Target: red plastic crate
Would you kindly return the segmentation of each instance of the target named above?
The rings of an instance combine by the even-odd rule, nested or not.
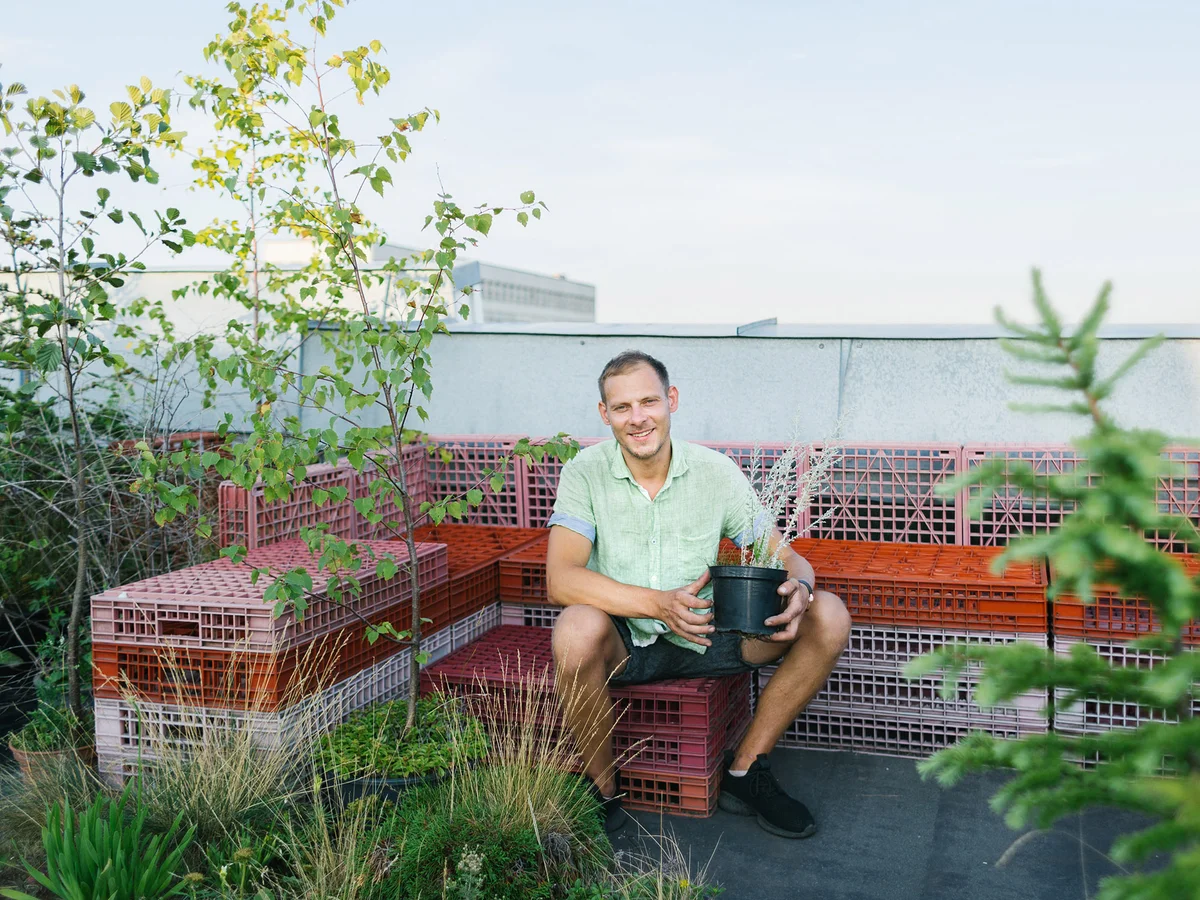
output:
[[[241,565],[222,559],[112,589],[92,597],[91,620],[93,639],[100,642],[253,651],[280,651],[337,630],[354,619],[354,613],[369,615],[410,598],[409,580],[402,570],[389,581],[376,577],[368,560],[357,575],[362,589],[353,610],[327,599],[313,599],[300,623],[290,614],[276,618],[263,596],[272,579],[266,576],[252,584],[251,575],[255,568],[269,567],[275,573],[303,567],[315,573],[315,561],[302,541],[289,541],[250,551]],[[445,546],[435,544],[417,544],[418,577],[422,586],[435,587],[449,580]],[[360,542],[360,547],[379,556],[390,554],[402,567],[407,559],[407,546],[396,542]],[[318,591],[324,589],[316,575]]]
[[[470,524],[513,526],[522,526],[522,485],[518,466],[511,461],[504,475],[504,486],[499,493],[494,492],[483,473],[485,469],[498,470],[501,458],[511,454],[519,437],[514,435],[430,435],[431,446],[427,459],[427,481],[431,501],[445,497],[462,498],[469,489],[483,490],[483,503],[470,511],[463,520]]]
[[[251,549],[261,548],[273,543],[298,538],[302,528],[328,523],[332,535],[345,539],[356,538],[355,521],[358,517],[351,503],[353,488],[353,469],[322,464],[307,467],[304,481],[293,484],[289,497],[266,502],[264,485],[260,483],[252,489],[243,488],[231,482],[223,482],[219,487],[218,535],[222,546],[241,545]],[[318,508],[311,499],[314,488],[328,490],[336,487],[347,489],[347,500],[340,503],[328,502]]]
[[[501,625],[471,644],[429,667],[422,673],[421,692],[428,693],[436,689],[470,691],[484,681],[490,690],[526,690],[531,685],[540,683],[542,673],[553,668],[550,630]],[[662,729],[676,729],[708,734],[720,731],[723,715],[735,698],[748,692],[749,676],[719,678],[675,679],[651,684],[616,688],[611,691],[619,726],[625,732],[645,734],[657,733]],[[553,684],[552,672],[545,682],[549,690]]]
[[[626,809],[650,811],[695,818],[705,818],[711,816],[716,808],[722,773],[717,771],[703,777],[699,776],[640,770],[629,766],[621,770],[622,803]]]
[[[1054,635],[1062,637],[1093,638],[1101,641],[1128,640],[1149,634],[1161,632],[1161,625],[1157,620],[1149,603],[1140,598],[1120,597],[1117,587],[1102,584],[1093,586],[1094,603],[1086,604],[1069,594],[1061,594],[1052,604]],[[1200,557],[1182,554],[1173,554],[1192,578],[1200,576]],[[1184,627],[1182,634],[1185,643],[1200,646],[1200,620],[1195,620]],[[1055,573],[1051,565],[1050,573],[1052,581]]]
[[[531,463],[521,459],[519,476],[521,481],[520,503],[521,507],[520,526],[532,528],[544,528],[552,513],[557,494],[558,483],[564,463],[552,458],[548,458],[539,463]],[[593,446],[602,442],[606,438],[575,438],[582,448]]]
[[[381,473],[385,467],[391,481],[399,485],[400,470],[403,465],[406,489],[412,499],[412,514],[418,518],[420,503],[429,499],[426,451],[421,444],[410,444],[403,447],[400,459],[392,458],[390,464],[384,450],[372,455],[376,458],[367,462],[361,473],[351,469],[354,486],[351,497],[357,499],[372,496],[372,485],[383,480]],[[376,501],[376,512],[384,516],[381,521],[373,525],[364,517],[357,515],[357,537],[367,539],[387,539],[403,532],[403,516],[392,494],[380,494],[377,487],[374,494]],[[397,528],[389,527],[388,522],[397,522]]]
[[[830,539],[938,544],[953,544],[957,542],[961,509],[961,496],[947,498],[935,495],[935,489],[957,474],[960,457],[959,446],[915,444],[854,444],[843,446],[829,473],[829,481],[814,493],[809,510],[809,537]],[[823,447],[817,445],[812,449],[819,453]],[[830,517],[818,522],[828,512]]]
[[[548,604],[547,562],[548,538],[547,534],[540,539],[504,557],[499,560],[499,598],[501,602]]]
[[[718,770],[726,750],[733,749],[744,736],[752,719],[749,707],[730,704],[727,711],[728,722],[722,729],[711,735],[700,735],[687,731],[672,733],[664,731],[648,735],[641,735],[616,727],[612,735],[614,758],[623,772],[630,768],[659,773],[672,773],[703,777]]]
[[[1028,633],[1047,631],[1046,572],[1042,562],[1012,562],[1001,576],[990,574],[991,561],[1003,551],[997,548],[853,542],[801,539],[791,545],[815,567],[819,587],[841,596],[854,621],[958,630],[980,630]]]
[[[251,709],[266,712],[282,709],[381,662],[407,646],[382,637],[373,644],[367,640],[365,625],[356,622],[341,630],[280,653],[268,653],[93,643],[93,692],[96,697],[124,699],[128,692],[143,700],[220,709]],[[369,617],[372,624],[391,622],[399,631],[411,620],[410,604],[404,602]],[[444,583],[431,590],[445,607],[449,584]]]

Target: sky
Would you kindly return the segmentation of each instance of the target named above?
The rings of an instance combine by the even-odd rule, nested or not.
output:
[[[524,230],[511,221],[497,226],[475,255],[484,261],[568,277],[597,286],[597,319],[604,322],[742,323],[773,316],[784,323],[986,323],[997,304],[1019,319],[1031,319],[1029,269],[1042,268],[1051,297],[1069,319],[1081,317],[1106,279],[1115,282],[1111,322],[1200,324],[1200,3],[1168,2],[519,3],[407,3],[355,0],[331,27],[330,48],[382,40],[393,79],[385,95],[346,117],[370,135],[385,118],[435,106],[443,120],[414,140],[414,154],[395,176],[397,191],[367,209],[400,245],[422,244],[421,224],[440,183],[462,204],[514,202],[521,191],[534,189],[550,213]],[[181,84],[181,72],[204,71],[201,47],[229,18],[221,2],[93,3],[53,0],[48,4],[8,2],[0,42],[0,82],[23,81],[34,93],[77,82],[101,110],[144,74],[160,85]],[[219,212],[207,196],[188,192],[185,164],[164,165],[162,204],[180,207],[194,226]],[[177,120],[198,136],[203,126],[184,110]]]

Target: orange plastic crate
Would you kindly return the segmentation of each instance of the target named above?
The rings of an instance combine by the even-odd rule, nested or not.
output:
[[[1055,635],[1067,637],[1095,638],[1107,641],[1131,640],[1146,635],[1161,632],[1161,623],[1157,620],[1149,603],[1138,597],[1122,597],[1115,586],[1100,584],[1093,587],[1094,603],[1086,604],[1074,596],[1063,594],[1054,601],[1052,614]],[[1190,577],[1200,576],[1200,557],[1182,554],[1172,554],[1183,566]],[[1182,636],[1185,643],[1200,646],[1200,619],[1185,626]],[[1051,580],[1054,574],[1051,567]]]
[[[1013,563],[1000,575],[991,574],[990,564],[1003,550],[996,548],[800,539],[791,545],[814,566],[819,587],[840,595],[855,621],[959,629],[1036,633],[1047,629],[1046,572],[1043,562]]]
[[[452,620],[458,620],[496,602],[499,596],[500,584],[499,561],[503,556],[547,537],[544,529],[527,529],[512,527],[452,524],[422,526],[414,531],[416,541],[438,543],[446,545],[450,582],[450,616]]]
[[[548,540],[547,533],[539,540],[500,559],[499,564],[499,597],[501,601],[521,603],[548,603],[547,562]]]

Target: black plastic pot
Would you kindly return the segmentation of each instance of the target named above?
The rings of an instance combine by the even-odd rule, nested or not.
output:
[[[765,620],[779,613],[781,609],[781,600],[778,589],[788,577],[786,570],[752,566],[713,565],[709,567],[713,589],[714,626],[718,632],[735,632],[750,635],[770,635],[778,629],[764,625]]]
[[[376,776],[368,776],[356,778],[337,778],[331,773],[326,773],[324,781],[327,789],[331,788],[336,791],[342,803],[347,804],[366,796],[376,796],[383,800],[397,801],[407,791],[418,786],[438,784],[446,776],[433,772],[428,774],[397,778],[388,778]]]

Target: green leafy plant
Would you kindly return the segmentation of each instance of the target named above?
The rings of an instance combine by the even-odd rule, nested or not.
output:
[[[170,461],[144,456],[137,488],[164,498],[157,516],[165,524],[191,508],[195,496],[165,490],[164,481],[175,468],[191,475],[212,471],[248,490],[261,484],[266,502],[289,497],[313,464],[345,461],[370,477],[369,496],[351,498],[345,485],[315,489],[311,497],[318,508],[350,504],[359,521],[405,542],[408,560],[415,560],[414,528],[418,521],[460,517],[483,501],[484,488],[503,489],[505,467],[514,456],[567,458],[578,445],[557,439],[537,448],[526,442],[462,494],[418,502],[399,456],[433,391],[431,343],[451,316],[468,317],[470,288],[455,289],[452,273],[459,253],[477,244],[506,215],[524,227],[547,208],[526,190],[509,206],[486,203],[464,209],[446,192],[437,197],[422,226],[434,233],[433,246],[410,254],[391,254],[384,234],[359,203],[372,194],[388,197],[398,168],[414,151],[415,136],[440,118],[433,108],[385,117],[368,140],[352,138],[341,115],[339,97],[362,106],[384,91],[392,80],[379,40],[332,45],[331,26],[345,0],[289,0],[281,5],[228,3],[229,26],[204,47],[205,59],[223,71],[187,77],[192,108],[206,115],[217,133],[212,147],[199,148],[194,158],[197,186],[214,192],[235,210],[194,235],[197,242],[229,253],[229,267],[177,295],[218,296],[246,307],[251,321],[230,323],[221,353],[213,339],[172,341],[164,352],[171,363],[193,365],[213,404],[216,391],[228,385],[247,392],[254,403],[244,422],[226,413],[218,432],[244,431],[247,439],[227,446],[227,453],[191,453]],[[407,621],[365,624],[370,640],[386,639],[412,644],[406,728],[415,726],[422,642],[421,589],[415,564],[402,563],[391,553],[370,551],[321,525],[300,533],[314,551],[316,565],[291,571],[260,570],[277,615],[302,616],[318,594],[353,610],[362,572],[407,580],[412,606]],[[309,251],[300,266],[285,268],[262,263],[258,238],[267,233],[292,238]],[[235,561],[245,560],[245,547],[233,544],[221,552]],[[305,369],[298,356],[302,344],[309,359],[319,352],[322,363]]]
[[[85,606],[96,542],[93,459],[97,436],[90,430],[87,395],[95,373],[122,373],[128,364],[113,348],[108,324],[120,314],[111,297],[132,273],[145,269],[138,257],[158,243],[177,251],[194,240],[178,210],[170,208],[144,220],[136,211],[119,209],[112,200],[111,178],[154,184],[159,179],[151,161],[152,150],[177,146],[183,133],[170,129],[170,93],[144,78],[127,89],[126,98],[107,104],[107,116],[86,103],[84,93],[76,84],[17,103],[29,93],[21,83],[0,84],[0,124],[5,138],[0,150],[0,240],[6,247],[0,269],[0,363],[22,372],[18,395],[53,402],[42,407],[55,417],[60,458],[33,460],[32,469],[48,469],[64,487],[61,505],[47,495],[46,481],[4,481],[5,492],[14,491],[48,502],[55,516],[64,519],[73,571],[64,572],[63,587],[68,594],[66,629],[67,702],[78,719],[84,715],[81,688]],[[117,225],[138,234],[129,253],[104,248]],[[7,450],[20,452],[10,441]]]
[[[93,731],[92,717],[89,710],[81,721],[69,708],[40,703],[24,726],[9,736],[10,745],[15,749],[30,752],[55,751],[72,749],[90,742]]]
[[[906,673],[915,678],[944,667],[948,691],[966,666],[983,663],[975,699],[982,705],[1005,703],[1028,691],[1048,691],[1051,714],[1089,698],[1141,705],[1145,719],[1139,727],[1073,735],[1063,728],[1010,741],[976,733],[918,765],[922,774],[950,785],[972,770],[1004,768],[1017,772],[992,801],[1011,826],[1046,828],[1063,816],[1094,806],[1123,807],[1149,816],[1150,826],[1117,839],[1110,853],[1117,865],[1137,868],[1158,853],[1171,856],[1165,866],[1104,879],[1097,897],[1104,900],[1153,900],[1200,896],[1200,719],[1196,718],[1200,654],[1184,646],[1181,628],[1200,616],[1200,579],[1189,577],[1179,560],[1146,541],[1147,533],[1173,533],[1196,553],[1200,537],[1189,519],[1163,511],[1156,500],[1159,480],[1182,472],[1162,460],[1167,438],[1159,432],[1120,428],[1103,407],[1123,376],[1161,342],[1161,337],[1145,340],[1105,378],[1096,371],[1101,342],[1097,334],[1108,307],[1110,288],[1106,284],[1086,318],[1069,332],[1044,294],[1039,273],[1034,273],[1034,299],[1041,321],[1035,328],[1016,324],[997,311],[998,320],[1013,336],[1002,344],[1016,358],[1041,369],[1031,374],[1009,375],[1011,381],[1074,394],[1067,402],[1013,407],[1079,415],[1091,425],[1089,434],[1072,442],[1082,457],[1072,472],[1042,477],[1026,465],[1008,473],[1007,480],[1029,495],[1074,509],[1056,530],[1013,540],[993,565],[1000,572],[1009,560],[1049,559],[1056,573],[1047,598],[1071,595],[1089,604],[1098,583],[1113,585],[1121,597],[1138,597],[1150,606],[1162,632],[1131,642],[1154,666],[1113,666],[1086,643],[1076,644],[1067,655],[1024,644],[999,647],[952,645],[911,662]],[[947,496],[971,483],[983,487],[972,505],[972,515],[1006,482],[1001,459],[944,487]]]
[[[181,815],[167,834],[148,836],[144,830],[146,810],[137,808],[130,817],[126,812],[130,794],[128,790],[116,799],[100,797],[78,814],[64,801],[51,810],[43,835],[47,871],[43,873],[30,865],[29,874],[48,892],[65,900],[156,900],[180,894],[186,887],[175,872],[193,835],[192,828],[180,835]],[[17,900],[33,900],[21,892],[5,890],[3,896]]]
[[[321,738],[320,763],[336,776],[349,778],[370,775],[399,778],[432,773],[445,774],[456,766],[483,757],[489,748],[487,738],[479,721],[463,711],[460,704],[451,698],[433,697],[419,701],[413,726],[407,726],[407,701],[395,701],[375,705],[353,713],[330,733]]]

